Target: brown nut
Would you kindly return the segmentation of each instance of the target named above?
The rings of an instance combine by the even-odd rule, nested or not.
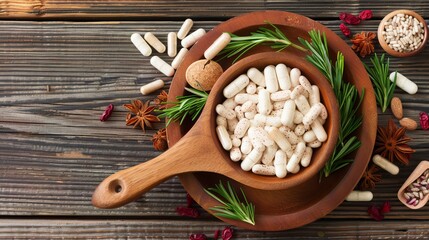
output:
[[[223,72],[222,68],[217,62],[210,60],[202,59],[204,60],[199,60],[194,62],[187,68],[185,76],[186,76],[186,80],[190,86],[199,90],[210,91],[216,81],[220,76]]]
[[[397,97],[393,97],[391,101],[391,110],[394,116],[399,120],[403,118],[403,109],[401,100]]]
[[[406,128],[408,130],[413,130],[417,129],[417,122],[410,118],[405,117],[400,120],[399,121],[399,122],[401,126]]]

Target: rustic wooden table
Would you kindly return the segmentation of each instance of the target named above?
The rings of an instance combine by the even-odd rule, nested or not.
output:
[[[58,238],[117,239],[134,238],[157,239],[187,239],[191,233],[204,233],[211,237],[215,229],[221,229],[226,225],[203,211],[200,219],[181,217],[175,212],[176,206],[185,204],[185,191],[176,177],[165,182],[143,196],[139,200],[119,209],[105,210],[95,209],[90,202],[92,193],[96,185],[107,176],[119,170],[152,158],[160,153],[153,150],[150,139],[155,130],[150,130],[146,133],[124,126],[125,110],[120,106],[134,98],[149,100],[155,96],[142,97],[138,90],[141,85],[161,76],[136,49],[128,39],[133,32],[155,32],[165,43],[167,32],[178,30],[183,20],[188,17],[195,19],[195,26],[208,30],[225,20],[243,13],[269,9],[290,11],[314,18],[339,34],[338,13],[345,11],[356,13],[365,9],[372,9],[375,15],[373,19],[353,27],[353,31],[375,31],[381,18],[389,12],[398,9],[413,9],[425,17],[429,17],[429,1],[373,1],[369,0],[353,1],[338,0],[334,1],[309,0],[305,1],[288,1],[270,0],[208,1],[198,0],[170,1],[66,1],[48,0],[44,1],[0,0],[0,160],[0,238],[8,239],[17,238]],[[397,200],[396,192],[415,166],[429,154],[427,132],[418,130],[408,133],[413,139],[410,145],[418,151],[412,155],[410,166],[401,166],[399,175],[394,177],[385,172],[374,193],[374,203],[391,202],[392,210],[381,223],[368,218],[366,211],[369,202],[345,202],[324,218],[301,228],[282,232],[256,232],[235,228],[234,239],[319,238],[334,239],[429,238],[429,206],[412,212]],[[420,54],[406,59],[391,58],[392,67],[418,83],[419,91],[416,95],[408,95],[397,89],[396,94],[403,100],[406,115],[418,120],[419,111],[429,111],[429,103],[427,79],[429,72],[429,47]],[[102,123],[97,118],[110,102],[118,106],[109,121]],[[388,112],[379,116],[379,123],[384,125],[392,115]],[[377,43],[377,52],[382,51]]]

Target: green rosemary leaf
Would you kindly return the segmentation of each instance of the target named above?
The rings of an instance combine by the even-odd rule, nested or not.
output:
[[[244,200],[244,202],[241,201],[236,191],[232,187],[228,181],[226,189],[220,180],[219,184],[216,184],[214,188],[204,189],[207,194],[212,197],[216,200],[221,203],[221,205],[210,208],[215,214],[217,216],[238,220],[254,225],[255,225],[254,214],[255,216],[255,206],[248,202],[243,190],[241,188],[241,194]]]
[[[332,173],[350,164],[354,160],[345,157],[359,148],[361,143],[357,137],[352,135],[355,130],[361,126],[362,122],[362,117],[358,114],[357,110],[360,106],[366,92],[362,89],[360,97],[358,91],[355,86],[344,81],[343,77],[344,67],[344,57],[342,53],[338,51],[335,63],[330,59],[327,40],[326,36],[315,30],[309,32],[311,43],[304,39],[299,39],[301,43],[312,53],[305,58],[322,72],[330,83],[336,96],[339,105],[340,121],[340,127],[338,140],[332,155],[322,170],[324,176],[327,177]]]
[[[394,91],[396,84],[396,72],[395,77],[393,83],[389,78],[389,71],[390,59],[385,60],[385,53],[379,58],[376,53],[371,59],[372,67],[369,66],[364,63],[364,65],[372,81],[375,90],[376,98],[378,104],[381,108],[382,112],[385,112],[388,107],[393,96]]]

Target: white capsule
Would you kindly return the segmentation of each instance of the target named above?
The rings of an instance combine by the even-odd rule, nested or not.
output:
[[[275,173],[278,178],[284,178],[287,174],[286,165],[287,167],[287,158],[285,152],[281,151],[283,150],[278,150],[275,155],[274,161]]]
[[[249,137],[248,136],[244,136],[242,139],[240,149],[243,155],[244,154],[249,154],[251,152],[252,148],[252,144]]]
[[[254,148],[244,159],[241,163],[241,166],[242,170],[246,171],[250,171],[254,165],[260,162],[263,152],[263,150],[256,148]]]
[[[231,37],[229,33],[222,33],[212,44],[204,53],[204,57],[208,60],[210,60],[214,58],[220,51],[226,47],[231,40]]]
[[[222,146],[225,150],[230,150],[232,147],[232,143],[228,133],[225,127],[223,126],[217,126],[216,128],[216,132],[218,136],[220,142]]]
[[[182,40],[183,39],[184,39],[191,29],[193,25],[193,21],[190,19],[186,19],[183,23],[177,34],[178,39]]]
[[[206,31],[204,29],[200,28],[201,29],[198,29],[183,39],[181,42],[182,47],[187,48],[188,48],[195,44],[201,37],[205,35]]]
[[[389,77],[392,82],[393,82],[395,77],[395,73],[396,73],[396,86],[397,86],[406,92],[410,94],[414,94],[418,91],[418,87],[414,82],[410,80],[400,73],[399,72],[392,72]]]
[[[252,101],[252,103],[258,103],[258,100],[259,98],[257,94],[253,94],[253,95],[245,93],[239,93],[234,96],[234,101],[238,104],[243,104],[248,101]]]
[[[272,106],[270,100],[270,94],[267,90],[263,89],[261,89],[258,94],[258,102],[257,109],[260,114],[267,115],[271,112],[272,108]]]
[[[273,110],[283,110],[283,109],[285,102],[286,101],[275,101],[273,104]]]
[[[321,112],[319,116],[320,116],[320,118],[324,121],[321,121],[321,122],[323,125],[325,121],[323,120],[326,120],[328,116],[328,113],[326,108],[323,104],[319,103],[318,103],[321,107]]]
[[[303,114],[299,111],[295,111],[295,113],[293,121],[294,124],[301,124],[303,119]]]
[[[236,106],[234,109],[234,110],[236,114],[236,118],[237,116],[238,120],[240,120],[244,118],[245,118],[244,113],[241,109],[241,106]]]
[[[285,90],[289,90],[291,87],[291,82],[288,70],[285,64],[277,64],[275,68],[279,85],[280,89]]]
[[[298,136],[302,136],[306,131],[306,126],[305,128],[304,124],[300,124],[296,126],[294,130],[294,133]]]
[[[166,47],[153,33],[149,32],[148,32],[144,35],[144,38],[150,46],[151,45],[157,52],[161,53],[164,53],[166,49]]]
[[[234,132],[235,129],[237,124],[238,124],[238,122],[237,118],[233,117],[235,118],[229,119],[227,119],[227,128],[229,132]],[[234,113],[235,115],[235,112]]]
[[[308,167],[311,161],[312,156],[313,152],[312,148],[310,147],[306,147],[300,163],[301,163],[301,166],[306,167]]]
[[[300,112],[304,115],[310,110],[310,106],[307,100],[304,95],[299,95],[295,100],[296,107],[297,107]]]
[[[249,119],[249,120],[253,119],[256,114],[256,108],[252,108],[251,110],[250,108],[250,111],[243,113],[245,114],[245,118]]]
[[[275,170],[274,166],[269,166],[261,164],[255,164],[252,168],[252,172],[259,175],[271,176],[275,175]]]
[[[300,85],[304,87],[304,89],[308,91],[308,93],[311,93],[312,91],[312,86],[308,79],[304,76],[301,75],[299,78],[299,81]]]
[[[239,161],[239,159],[240,161],[242,156],[240,149],[237,147],[233,147],[230,151],[230,159],[235,162]]]
[[[317,140],[317,138],[313,131],[312,130],[308,130],[310,131],[305,132],[303,136],[303,140],[308,143],[310,143],[316,140]]]
[[[231,135],[230,138],[231,138],[232,146],[235,147],[240,147],[241,145],[241,140],[233,135]]]
[[[265,150],[265,146],[262,141],[262,140],[257,134],[255,130],[258,127],[251,126],[248,130],[248,136],[252,144],[252,147],[255,148],[256,148],[262,151]]]
[[[318,86],[314,85],[312,85],[311,88],[312,90],[309,96],[309,102],[310,106],[312,106],[318,103],[320,103],[320,92]]]
[[[237,105],[237,103],[233,100],[235,99],[229,98],[225,100],[222,104],[225,108],[230,109],[234,109]]]
[[[313,105],[307,113],[308,114],[305,114],[302,121],[304,125],[309,125],[313,123],[319,116],[322,110],[321,104],[317,104]]]
[[[266,90],[270,92],[271,93],[278,91],[279,85],[278,87],[278,82],[275,67],[272,65],[270,65],[264,68],[265,83],[266,85]]]
[[[287,171],[292,172],[299,164],[304,153],[306,146],[304,142],[299,142],[296,147],[294,154],[292,156],[289,160],[287,164]]]
[[[223,117],[230,120],[235,118],[236,116],[236,112],[235,114],[234,110],[225,108],[225,106],[221,104],[218,104],[215,109],[218,114]]]
[[[318,140],[316,139],[315,141],[308,143],[308,147],[309,146],[312,148],[316,148],[320,147],[322,143]]]
[[[285,130],[281,130],[279,129],[285,136],[288,141],[293,145],[297,144],[301,141],[299,137],[294,133],[294,131],[288,128],[283,129]]]
[[[298,164],[293,171],[290,172],[293,174],[295,174],[299,172],[300,170],[300,165]]]
[[[143,85],[140,89],[140,93],[141,91],[142,95],[146,95],[151,93],[157,90],[162,88],[164,85],[164,81],[160,79],[158,79],[154,81],[145,85]]]
[[[374,155],[372,159],[375,164],[387,171],[393,175],[397,175],[399,173],[399,169],[398,166],[397,166],[381,156],[377,154],[375,155]]]
[[[226,98],[231,98],[234,96],[246,87],[249,83],[249,78],[244,74],[242,74],[230,83],[224,88],[223,93]]]
[[[256,107],[256,105],[250,100],[249,100],[244,103],[243,104],[241,107],[241,109],[243,112],[247,112],[251,110],[251,109]]]
[[[292,127],[294,118],[295,110],[296,106],[294,101],[292,100],[287,100],[284,105],[283,111],[281,117],[281,123],[286,126],[291,127]]]
[[[246,93],[251,94],[255,94],[257,90],[256,84],[254,82],[251,82],[247,85],[246,89]]]
[[[136,33],[133,33],[131,36],[131,41],[135,46],[141,53],[141,54],[145,56],[149,56],[152,54],[152,50],[151,48],[146,41],[142,38],[140,34]]]
[[[170,32],[171,33],[168,33],[167,41],[167,45],[168,49],[167,52],[169,57],[175,57],[177,53],[177,37],[175,32]]]
[[[266,117],[266,121],[265,122],[267,126],[280,127],[282,125],[281,121],[280,116],[279,116],[270,115]]]
[[[175,69],[177,69],[180,65],[184,59],[184,58],[188,51],[188,49],[184,48],[182,48],[178,53],[174,59],[173,60],[171,66]]]
[[[289,90],[282,90],[284,91],[279,91],[272,93],[270,97],[272,101],[285,101],[291,99],[291,91]]]
[[[261,162],[266,165],[273,165],[273,161],[275,156],[276,151],[277,153],[278,147],[274,144],[272,145],[267,147],[264,152],[261,159]]]
[[[290,78],[292,87],[294,88],[300,84],[299,82],[299,78],[301,75],[301,71],[297,68],[293,68],[292,70],[291,68],[290,74]]]
[[[255,84],[259,86],[264,87],[266,86],[265,79],[265,78],[262,72],[255,68],[251,68],[247,71],[247,75],[251,81],[255,83]]]
[[[170,65],[163,60],[157,56],[153,56],[150,60],[151,65],[155,67],[158,70],[165,75],[169,77],[173,76],[175,71]]]
[[[295,87],[292,91],[290,95],[290,98],[294,100],[299,96],[303,94],[305,90],[305,88],[303,86],[299,85]]]
[[[312,130],[316,136],[317,140],[319,140],[321,142],[325,142],[327,139],[327,134],[321,123],[316,119],[311,125],[311,128]]]
[[[256,127],[254,130],[254,137],[259,138],[266,147],[270,146],[274,144],[274,141],[270,138],[268,133],[261,127]],[[250,131],[248,136],[252,138],[250,135]]]
[[[279,129],[275,127],[271,127],[268,131],[269,136],[271,137],[280,148],[282,151],[286,152],[290,150],[291,149],[291,145],[287,139],[284,134],[281,133]]]
[[[353,191],[346,197],[346,201],[371,201],[373,199],[373,195],[372,192],[368,191]]]
[[[216,118],[216,122],[217,126],[224,126],[226,129],[227,125],[227,119],[223,117],[218,115]]]
[[[242,118],[238,123],[235,129],[234,134],[237,138],[241,138],[245,135],[247,131],[250,126],[250,121],[246,118]]]

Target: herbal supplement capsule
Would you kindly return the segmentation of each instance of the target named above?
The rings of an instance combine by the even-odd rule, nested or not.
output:
[[[250,100],[246,101],[241,107],[241,109],[243,112],[247,112],[249,111],[253,108],[255,108],[255,104]],[[234,102],[235,104],[235,101]]]
[[[153,33],[149,32],[144,35],[144,39],[157,51],[160,53],[164,53],[166,49],[166,47]]]
[[[312,91],[312,86],[308,79],[304,76],[300,76],[299,79],[299,81],[300,85],[304,87],[304,89],[308,91],[308,93],[311,93]]]
[[[265,130],[261,127],[256,127],[254,130],[254,136],[262,141],[263,144],[268,147],[274,144],[274,142],[269,136],[269,135],[266,130]],[[249,136],[250,138],[250,135]]]
[[[241,144],[240,149],[243,155],[244,154],[249,154],[251,152],[252,148],[252,144],[249,137],[248,136],[244,136],[242,139],[242,140]]]
[[[286,152],[290,150],[291,149],[291,145],[285,136],[285,135],[282,134],[279,129],[275,127],[271,127],[268,132],[269,136],[273,139],[280,148],[282,151]]]
[[[410,94],[414,94],[417,92],[418,88],[418,86],[413,82],[400,73],[399,72],[392,72],[389,77],[392,82],[393,82],[395,77],[395,73],[396,73],[396,86],[400,87],[401,89]]]
[[[299,82],[299,78],[301,75],[301,71],[297,68],[293,68],[292,70],[291,68],[290,74],[290,78],[292,87],[294,88],[300,84]]]
[[[257,94],[256,94],[239,93],[235,95],[234,100],[237,104],[243,104],[248,101],[252,101],[252,103],[258,103],[259,98]]]
[[[393,175],[397,175],[399,172],[399,170],[398,166],[397,166],[381,156],[377,154],[375,155],[374,155],[372,159],[375,164],[379,166]]]
[[[311,147],[306,147],[306,148],[303,155],[300,164],[301,162],[301,166],[306,167],[308,167],[311,161],[313,151]]]
[[[309,125],[313,123],[318,117],[320,114],[322,110],[321,104],[316,104],[315,106],[314,104],[303,118],[302,123],[305,125]]]
[[[309,96],[309,102],[310,106],[312,106],[318,103],[320,103],[320,92],[318,86],[314,85],[312,85],[311,88],[312,90]]]
[[[235,118],[229,119],[227,119],[227,128],[229,132],[234,132],[235,129],[237,124],[238,124],[238,122],[237,118],[233,117]],[[234,113],[235,115],[235,112]]]
[[[320,122],[316,119],[311,125],[311,128],[315,134],[318,141],[319,140],[321,142],[325,142],[327,139],[327,135],[325,130]]]
[[[223,91],[223,95],[227,98],[230,98],[234,96],[246,87],[249,83],[249,78],[244,74],[242,74],[226,86]]]
[[[270,97],[272,101],[283,101],[291,99],[291,91],[289,90],[282,90],[284,91],[279,91],[272,93]]]
[[[223,117],[230,120],[235,118],[236,116],[236,112],[235,114],[234,110],[225,108],[226,107],[221,104],[218,104],[215,109],[218,114]]]
[[[286,166],[287,164],[287,160],[286,153],[281,150],[278,150],[275,155],[274,161],[275,173],[278,178],[284,178],[287,174]]]
[[[271,176],[275,175],[275,167],[273,166],[269,166],[261,164],[255,164],[252,168],[252,172],[259,175]]]
[[[266,165],[273,165],[273,161],[276,153],[278,149],[278,147],[274,144],[275,145],[268,146],[264,152],[261,159],[261,162]]]
[[[235,99],[229,98],[227,99],[221,104],[225,106],[225,108],[230,109],[234,109],[237,105],[237,103],[233,100]]]
[[[353,191],[346,197],[346,201],[371,201],[373,199],[373,195],[372,192],[368,191]]]
[[[177,37],[175,32],[171,32],[168,34],[167,41],[168,50],[167,52],[169,57],[175,57],[177,53]]]
[[[303,119],[303,114],[299,111],[295,111],[295,113],[293,121],[294,124],[301,124]]]
[[[312,130],[308,130],[310,131],[305,132],[303,136],[303,140],[308,143],[310,143],[316,140],[317,140],[317,138],[313,131]]]
[[[204,57],[208,60],[210,60],[214,58],[220,51],[226,47],[231,40],[231,38],[230,34],[225,32],[226,33],[222,33],[212,44],[204,53]]]
[[[184,59],[185,56],[188,51],[188,49],[186,48],[182,48],[178,53],[174,59],[173,60],[171,66],[175,69],[177,69]]]
[[[140,93],[141,91],[142,95],[146,95],[151,93],[157,90],[162,88],[164,85],[164,81],[160,79],[158,79],[154,81],[145,85],[143,85],[140,89]]]
[[[140,34],[136,33],[133,33],[131,36],[131,41],[135,46],[141,53],[141,54],[145,56],[149,56],[152,54],[152,50],[151,48],[146,41],[142,38]]]
[[[181,40],[184,39],[191,29],[193,25],[193,21],[190,19],[186,19],[183,23],[177,34],[177,38]]]
[[[275,68],[278,81],[280,89],[285,90],[289,90],[291,87],[291,83],[289,73],[285,64],[277,64]]]
[[[322,143],[318,140],[316,139],[315,141],[308,143],[308,147],[309,146],[312,148],[316,148],[320,147]]]
[[[297,107],[300,112],[304,115],[310,110],[310,106],[307,100],[304,95],[299,95],[295,100],[296,107]]]
[[[247,85],[246,89],[246,93],[251,94],[255,94],[257,90],[256,84],[254,82],[251,82]]]
[[[295,174],[299,172],[300,171],[300,167],[298,164],[295,169],[292,171],[290,172],[293,174]]]
[[[251,68],[247,71],[247,75],[251,81],[255,83],[257,85],[261,87],[266,87],[265,78],[262,72],[255,68]]]
[[[232,147],[232,143],[228,133],[225,127],[223,126],[217,126],[216,128],[216,132],[218,136],[220,142],[222,146],[225,150],[230,150]]]
[[[263,152],[263,150],[256,148],[254,148],[246,157],[241,163],[241,166],[242,170],[246,171],[250,171],[254,165],[258,163],[260,160],[262,156]]]
[[[284,105],[283,111],[281,117],[281,123],[286,126],[291,127],[292,128],[295,111],[296,106],[294,101],[292,100],[287,100]]]
[[[223,117],[218,115],[216,118],[216,122],[217,126],[224,126],[226,129],[227,125],[227,119]]]
[[[233,135],[230,135],[231,140],[233,147],[240,147],[241,145],[241,140]]]
[[[235,129],[234,134],[237,138],[243,138],[247,131],[250,126],[250,120],[249,120],[246,118],[242,118],[238,123]]]
[[[235,162],[239,161],[241,158],[241,152],[239,148],[237,147],[233,147],[230,151],[230,159]]]
[[[204,35],[205,35],[206,31],[204,29],[200,28],[195,31],[182,40],[181,43],[182,47],[187,48],[191,47],[193,45]]]
[[[257,109],[260,114],[267,115],[271,112],[272,108],[272,106],[270,100],[270,94],[267,90],[263,89],[261,89],[258,94],[258,102]]]
[[[270,92],[271,93],[278,91],[279,85],[278,87],[278,82],[276,74],[275,67],[272,65],[270,65],[264,68],[265,83],[266,85],[266,90]]]
[[[278,116],[270,115],[266,117],[266,121],[265,122],[267,126],[279,127],[283,125],[282,124],[281,121],[280,116]]]
[[[294,100],[300,95],[302,95],[304,93],[305,89],[303,86],[299,85],[295,87],[292,91],[290,95],[290,98]]]
[[[165,75],[169,77],[173,76],[175,71],[170,65],[163,60],[157,56],[153,56],[150,60],[151,65],[155,67],[158,70]]]

